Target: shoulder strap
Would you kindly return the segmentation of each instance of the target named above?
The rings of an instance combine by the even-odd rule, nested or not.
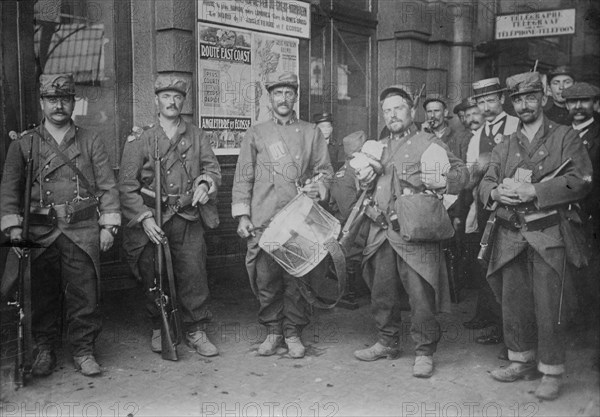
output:
[[[82,183],[85,189],[96,199],[96,188],[92,185],[81,171],[58,147],[52,140],[48,140],[47,143],[52,149],[75,173]],[[35,132],[42,140],[43,138],[36,130]]]

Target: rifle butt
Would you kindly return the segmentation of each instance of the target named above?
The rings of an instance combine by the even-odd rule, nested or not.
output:
[[[176,347],[171,335],[171,330],[167,316],[164,306],[161,306],[161,356],[163,360],[177,361],[178,357]]]

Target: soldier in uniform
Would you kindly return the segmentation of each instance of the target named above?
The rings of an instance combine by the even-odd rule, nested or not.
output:
[[[391,220],[386,215],[386,221],[391,225],[385,229],[379,223],[371,222],[363,259],[363,274],[371,290],[371,304],[379,335],[378,340],[373,346],[353,352],[356,358],[365,361],[371,361],[384,357],[393,358],[398,356],[401,319],[400,312],[400,292],[402,285],[408,294],[412,315],[410,333],[416,344],[416,355],[412,376],[426,378],[433,374],[433,356],[440,338],[440,327],[434,314],[439,311],[449,311],[449,289],[445,262],[441,242],[410,242],[405,240],[399,232],[394,230]],[[391,135],[384,139],[385,146],[381,160],[384,172],[377,177],[374,163],[356,173],[363,186],[375,186],[374,197],[377,207],[385,214],[396,192],[395,183],[409,183],[411,188],[417,191],[428,189],[444,190],[450,194],[458,194],[468,179],[467,167],[433,134],[419,131],[413,122],[415,111],[412,97],[397,85],[385,89],[380,96],[384,118]],[[430,151],[441,152],[451,164],[446,176],[429,176],[422,172],[423,156]]]
[[[75,84],[71,74],[42,75],[40,77],[40,102],[44,118],[39,126],[22,134],[21,138],[11,143],[6,159],[0,192],[0,228],[14,242],[22,240],[22,207],[24,195],[25,160],[31,148],[34,167],[31,194],[31,211],[39,214],[31,217],[29,236],[32,241],[39,243],[43,248],[32,248],[32,295],[32,332],[35,344],[32,372],[34,376],[49,376],[56,366],[55,346],[58,342],[61,295],[63,296],[67,322],[67,337],[75,367],[87,376],[99,375],[101,370],[94,357],[94,343],[101,329],[101,318],[99,307],[100,251],[106,251],[112,246],[116,229],[120,224],[119,200],[114,176],[102,139],[96,133],[75,125],[71,118],[75,104]],[[17,250],[9,255],[2,288],[9,289],[15,278],[17,258],[21,251]]]
[[[308,306],[299,291],[297,280],[271,259],[258,245],[262,230],[271,218],[297,195],[296,181],[321,174],[330,179],[333,175],[326,144],[321,132],[315,125],[298,119],[293,108],[297,99],[298,79],[296,73],[286,72],[279,75],[271,74],[265,84],[272,108],[272,119],[251,127],[245,134],[237,164],[232,196],[232,216],[238,220],[238,236],[247,239],[246,265],[253,291],[260,303],[257,321],[267,327],[267,336],[258,349],[258,355],[268,356],[276,353],[284,338],[292,358],[302,358],[306,354],[301,339],[301,331],[309,322]],[[327,181],[309,181],[301,182],[301,190],[316,201],[328,199]],[[310,273],[318,273],[319,267]]]
[[[431,133],[435,134],[437,138],[447,145],[455,156],[464,161],[466,154],[468,143],[466,140],[458,141],[465,138],[453,127],[447,122],[448,114],[447,106],[445,100],[438,95],[429,95],[422,104],[427,116],[427,121],[423,123],[422,128]]]
[[[598,307],[600,299],[600,289],[597,274],[600,269],[600,239],[600,122],[594,118],[594,102],[600,102],[600,88],[584,82],[578,82],[562,91],[562,95],[566,102],[573,128],[577,133],[580,139],[587,150],[591,160],[593,169],[592,190],[581,203],[585,219],[587,240],[592,252],[597,256],[592,256],[589,264],[582,272],[582,278],[575,281],[578,294],[580,315],[575,319],[588,328],[596,328],[598,323]]]
[[[326,112],[319,114],[315,114],[313,117],[313,121],[321,131],[327,143],[330,160],[334,170],[335,171],[339,170],[344,163],[345,159],[343,144],[334,136],[333,119],[333,114]]]
[[[202,130],[185,120],[181,113],[188,89],[187,82],[180,78],[168,75],[158,75],[155,84],[155,101],[158,111],[157,123],[135,130],[128,138],[122,155],[119,188],[124,217],[128,219],[123,245],[133,270],[144,282],[147,295],[147,310],[152,323],[151,349],[155,352],[161,352],[160,316],[153,291],[155,247],[165,236],[168,240],[173,262],[174,277],[177,289],[177,296],[187,344],[203,356],[218,356],[218,350],[207,337],[205,328],[212,318],[208,307],[209,293],[206,268],[206,245],[204,235],[207,228],[215,228],[219,223],[216,205],[216,194],[221,182],[220,168],[209,141]],[[156,185],[154,158],[156,146],[162,161],[161,167],[163,196],[167,200],[160,225],[154,217],[154,192]]]
[[[573,203],[585,197],[591,186],[592,166],[584,146],[574,130],[551,121],[544,116],[542,108],[546,101],[541,78],[538,72],[528,72],[509,77],[506,82],[514,108],[520,120],[517,130],[492,150],[490,165],[479,187],[480,200],[488,207],[497,201],[496,220],[499,226],[496,232],[487,273],[488,280],[502,307],[504,334],[511,365],[491,371],[491,377],[502,382],[511,382],[534,375],[537,369],[544,374],[535,394],[539,399],[552,400],[558,397],[562,376],[565,371],[565,325],[568,321],[565,313],[572,298],[572,269],[585,263],[570,219],[576,218],[571,209]],[[557,170],[568,158],[572,159],[564,168]]]
[[[571,87],[574,83],[573,70],[568,66],[563,65],[552,69],[547,75],[547,79],[549,94],[551,98],[544,108],[544,113],[548,119],[557,123],[569,126],[571,122],[570,120],[569,111],[566,107],[565,100],[562,94],[564,89]]]

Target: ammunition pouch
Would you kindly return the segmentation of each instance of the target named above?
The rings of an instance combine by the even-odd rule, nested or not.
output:
[[[163,208],[171,207],[176,213],[191,205],[193,196],[192,196],[191,192],[188,194],[178,194],[162,195],[161,199]],[[153,208],[155,205],[155,191],[149,189],[145,187],[142,187],[141,194],[144,204],[149,207]]]
[[[31,205],[29,212],[29,220],[31,225],[46,226],[55,226],[57,223],[57,214],[53,206],[49,206],[45,207],[35,206]]]
[[[525,204],[514,207],[501,206],[497,209],[496,216],[499,225],[513,231],[537,231],[559,224],[560,220],[560,215],[556,209],[544,210],[539,210],[532,204]]]
[[[98,212],[98,203],[97,199],[93,197],[82,199],[78,199],[71,202],[65,203],[65,214],[64,218],[66,223],[71,224],[77,223],[83,221],[95,218]]]

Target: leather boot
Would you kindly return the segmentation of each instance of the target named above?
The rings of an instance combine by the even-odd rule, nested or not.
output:
[[[535,396],[540,399],[549,401],[554,400],[558,398],[561,384],[562,380],[562,375],[552,375],[544,374],[540,383],[535,392]]]
[[[152,331],[151,344],[151,350],[156,353],[161,353],[162,351],[162,345],[161,330],[159,329],[153,329]]]
[[[79,369],[83,375],[88,376],[95,376],[101,374],[101,370],[99,365],[96,361],[93,355],[85,355],[81,356],[76,356],[73,358],[75,367],[78,371]]]
[[[258,349],[258,354],[262,356],[270,356],[276,353],[277,349],[281,344],[283,340],[283,336],[276,334],[268,334],[265,340],[261,344]]]
[[[186,342],[188,346],[195,349],[197,353],[203,356],[209,357],[216,356],[219,354],[218,350],[215,345],[212,344],[205,332],[201,330],[196,330],[198,331],[186,333]]]
[[[32,375],[37,376],[47,376],[51,374],[55,368],[57,362],[55,353],[51,350],[47,349],[40,349],[32,365]]]
[[[400,350],[396,342],[390,346],[385,346],[379,342],[376,342],[374,345],[368,348],[355,351],[354,356],[358,359],[364,361],[374,361],[378,359],[386,357],[389,359],[397,359],[400,355]]]
[[[303,358],[305,355],[305,348],[299,336],[293,336],[291,337],[285,337],[285,341],[288,347],[288,351],[290,356],[295,359]]]
[[[415,361],[413,367],[413,376],[419,378],[430,378],[433,374],[434,365],[432,356],[419,355],[415,357]]]
[[[520,379],[524,379],[528,380],[535,379],[537,372],[537,367],[535,362],[529,362],[525,363],[512,361],[507,367],[498,368],[492,371],[491,372],[491,376],[496,380],[502,382],[513,382]]]

